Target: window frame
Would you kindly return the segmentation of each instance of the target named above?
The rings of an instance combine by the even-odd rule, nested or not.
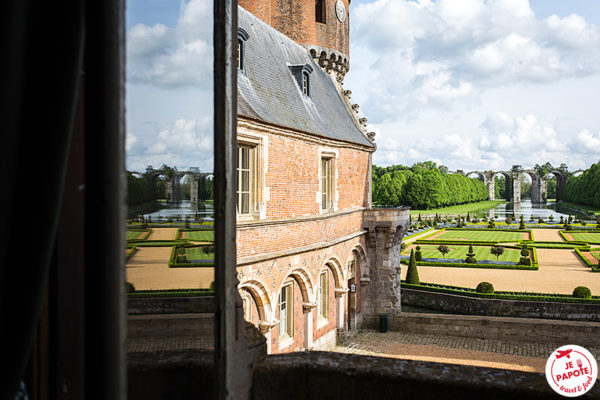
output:
[[[294,288],[293,281],[288,281],[281,287],[279,294],[278,302],[279,330],[278,328],[280,348],[289,346],[288,341],[293,341],[294,322],[293,318],[294,314],[293,305],[293,296]],[[285,301],[283,301],[284,295],[283,297],[285,291]],[[285,310],[282,309],[283,304],[285,306]],[[285,315],[281,315],[285,311]]]
[[[244,218],[242,217],[252,216],[254,207],[255,173],[255,155],[256,147],[242,143],[238,143],[237,148],[236,175],[236,216]],[[242,175],[245,171],[248,173],[248,177],[247,190],[241,190]],[[247,193],[247,212],[239,211],[244,208],[240,206],[242,203],[242,196]],[[247,160],[248,164],[247,168],[243,168],[242,163],[244,159],[243,154],[244,150],[247,150]]]
[[[327,0],[315,0],[315,22],[319,23],[326,24],[326,8]]]
[[[320,273],[319,278],[317,294],[317,318],[327,320],[329,315],[328,311],[329,299],[329,274],[327,268]]]
[[[242,28],[238,28],[238,32],[237,61],[237,68],[238,72],[245,73],[246,69],[245,54],[246,56],[246,42],[249,38],[248,33]]]
[[[266,136],[247,131],[245,128],[238,126],[237,137],[236,157],[239,157],[239,147],[247,147],[251,149],[250,154],[251,167],[250,176],[250,185],[249,208],[248,213],[239,213],[239,190],[240,176],[238,168],[240,160],[236,160],[236,188],[235,195],[237,224],[257,220],[266,219],[265,184],[266,163],[268,139]]]

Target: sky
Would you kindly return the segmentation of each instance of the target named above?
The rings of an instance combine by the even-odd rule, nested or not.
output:
[[[600,86],[600,0],[371,0],[352,0],[350,7],[350,69],[343,86],[352,91],[352,101],[359,104],[362,115],[368,119],[369,129],[375,132],[378,149],[372,158],[376,165],[411,164],[420,161],[431,160],[455,170],[505,170],[516,164],[528,167],[548,161],[555,165],[566,163],[571,170],[583,169],[600,160],[600,115],[597,97]],[[127,3],[127,169],[141,171],[151,164],[157,169],[163,163],[180,168],[197,167],[204,171],[212,170],[212,1],[190,0],[178,3],[166,0],[134,0]]]

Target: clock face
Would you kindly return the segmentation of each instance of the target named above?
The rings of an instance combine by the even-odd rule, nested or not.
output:
[[[336,15],[339,21],[343,23],[346,19],[346,10],[344,5],[342,1],[341,0],[337,0],[335,7]]]

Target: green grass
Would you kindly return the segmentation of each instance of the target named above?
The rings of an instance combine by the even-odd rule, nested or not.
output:
[[[188,260],[210,260],[214,259],[214,252],[208,253],[203,252],[203,247],[192,247],[190,248],[186,248],[185,251]]]
[[[594,214],[595,215],[599,215],[600,213],[600,209],[597,208],[592,206],[575,203],[567,202],[561,202],[558,206],[562,206],[577,210],[579,210],[585,212],[590,212]]]
[[[128,231],[130,230],[126,231],[126,240],[133,240],[138,238],[143,232],[141,231]]]
[[[198,231],[185,231],[183,236],[185,239],[189,239],[193,241],[202,241],[213,242],[214,240],[214,231],[210,230],[200,230]]]
[[[446,231],[440,235],[435,237],[435,240],[444,240],[448,239],[453,240],[478,241],[516,241],[523,240],[525,233],[519,232],[488,231],[484,229],[470,230],[460,229],[462,230],[450,230]]]
[[[591,243],[600,243],[600,233],[594,233],[576,232],[572,232],[566,231],[565,234],[569,235],[576,241],[581,241]]]
[[[480,211],[484,209],[488,209],[493,208],[499,205],[507,202],[503,200],[487,200],[489,201],[484,201],[453,206],[440,208],[436,209],[422,210],[410,210],[411,215],[416,215],[420,214],[422,215],[449,214],[466,214],[467,212],[471,212]]]
[[[496,256],[490,253],[491,246],[473,246],[473,250],[476,255],[475,257],[477,261],[488,260],[496,261]],[[446,254],[445,259],[465,259],[469,246],[448,245],[450,252]],[[438,245],[420,245],[423,258],[444,258],[441,253],[437,249]],[[521,256],[518,249],[505,248],[503,254],[498,259],[498,261],[518,262]]]

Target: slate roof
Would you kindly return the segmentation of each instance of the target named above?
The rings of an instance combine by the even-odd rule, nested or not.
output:
[[[238,114],[271,123],[330,138],[373,147],[373,145],[358,128],[333,81],[314,61],[307,50],[239,6],[238,26],[246,31],[250,37],[245,41],[245,49],[244,72],[238,72]],[[312,65],[313,71],[310,75],[310,98],[305,97],[289,67],[295,65]]]

